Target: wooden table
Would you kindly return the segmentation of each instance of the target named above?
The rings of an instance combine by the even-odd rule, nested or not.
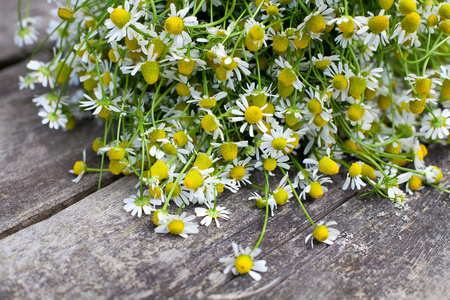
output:
[[[136,177],[120,177],[104,176],[102,190],[97,190],[98,174],[87,174],[78,185],[71,182],[74,176],[68,172],[75,161],[81,159],[83,147],[87,149],[89,165],[99,165],[99,159],[90,148],[94,138],[101,135],[104,130],[91,121],[78,125],[72,132],[55,131],[41,125],[38,110],[30,99],[45,90],[18,91],[17,76],[25,73],[26,58],[31,48],[17,50],[12,43],[13,27],[9,27],[0,37],[0,117],[0,212],[0,299],[95,299],[99,298],[130,299],[152,298],[265,299],[355,299],[448,299],[450,294],[449,211],[448,195],[428,187],[408,198],[410,211],[394,209],[391,200],[374,197],[358,198],[355,192],[341,190],[344,174],[333,176],[335,183],[323,199],[305,201],[305,205],[314,220],[337,220],[341,235],[333,246],[316,244],[313,250],[303,242],[312,229],[295,200],[277,209],[274,217],[270,217],[260,257],[266,260],[269,269],[258,283],[247,276],[224,275],[219,258],[232,255],[231,242],[252,246],[256,242],[263,224],[264,212],[248,200],[251,189],[244,188],[237,194],[225,193],[219,202],[233,212],[230,221],[222,223],[222,228],[200,227],[201,233],[185,239],[169,235],[156,235],[150,217],[135,218],[123,211],[123,199],[135,193]],[[431,146],[425,162],[441,167],[445,177],[440,186],[449,186],[449,146]],[[15,16],[1,9],[0,24],[13,24]],[[34,12],[47,12],[46,6],[32,1]],[[262,174],[256,173],[253,180],[262,182]],[[6,5],[13,11],[16,4],[9,0]]]

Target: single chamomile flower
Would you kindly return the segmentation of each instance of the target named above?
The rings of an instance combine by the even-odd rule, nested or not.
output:
[[[110,7],[106,10],[110,13],[110,18],[105,21],[105,27],[110,30],[104,38],[108,38],[108,42],[115,41],[119,41],[126,37],[128,37],[131,41],[138,33],[134,31],[131,26],[137,26],[135,27],[142,31],[147,31],[147,28],[137,20],[145,14],[145,10],[138,10],[139,6],[140,0],[131,0],[132,8],[131,8],[129,0],[125,0],[124,6],[120,5],[115,8]]]
[[[234,122],[244,121],[240,129],[240,132],[243,133],[248,126],[250,136],[253,137],[254,135],[254,127],[256,127],[262,132],[267,132],[267,129],[262,120],[264,116],[268,117],[272,115],[269,113],[264,113],[263,111],[267,106],[267,104],[261,107],[254,105],[249,105],[248,101],[247,101],[246,97],[241,95],[241,100],[236,100],[237,108],[233,109],[231,113],[236,116],[230,119]]]
[[[154,209],[151,205],[151,200],[148,189],[147,191],[146,189],[141,195],[141,190],[138,190],[136,195],[133,195],[124,199],[124,209],[127,213],[131,211],[131,215],[133,216],[137,215],[139,218],[142,216],[142,212],[147,215],[152,213],[150,212],[154,211]]]
[[[73,179],[72,182],[77,183],[78,183],[86,172],[87,171],[86,158],[86,149],[84,149],[83,152],[83,160],[81,161],[77,161],[74,165],[72,170],[69,170],[70,173],[77,175],[77,178]]]
[[[198,207],[195,208],[195,212],[198,218],[199,217],[205,217],[201,220],[200,224],[202,225],[209,226],[214,218],[217,227],[220,228],[220,224],[218,219],[221,218],[227,220],[230,218],[229,214],[231,213],[224,207],[220,206],[212,207],[214,208],[209,207],[209,206],[208,202],[206,202],[208,208]]]
[[[42,110],[39,111],[38,116],[42,117],[42,124],[49,124],[49,127],[53,129],[59,129],[60,127],[65,128],[66,125],[68,121],[68,119],[66,115],[62,113],[62,110],[54,104],[55,105],[44,106]]]
[[[262,138],[262,142],[260,148],[264,153],[270,155],[268,156],[274,157],[280,154],[288,153],[295,147],[292,143],[296,141],[296,139],[292,137],[293,133],[292,129],[288,128],[285,131],[283,127],[274,124],[269,134],[265,133]]]
[[[225,257],[220,259],[220,263],[221,262],[225,264],[224,274],[227,274],[231,271],[235,276],[241,274],[249,274],[254,280],[258,281],[261,279],[261,275],[256,272],[266,272],[268,268],[266,266],[266,260],[255,260],[255,257],[259,255],[261,252],[260,248],[251,249],[247,246],[245,249],[241,246],[233,242],[232,245],[235,257]]]
[[[433,140],[439,139],[443,139],[449,135],[450,123],[450,109],[446,109],[442,110],[440,108],[435,110],[431,114],[431,112],[423,118],[422,123],[422,127],[420,128],[420,132],[424,133],[426,139],[430,138]]]
[[[353,191],[355,188],[359,190],[366,185],[362,180],[362,169],[363,163],[361,162],[356,162],[351,165],[347,174],[347,177],[342,188],[344,190],[345,190],[350,186]]]
[[[193,220],[197,217],[194,215],[187,216],[187,212],[184,212],[180,215],[166,215],[160,212],[158,214],[159,223],[160,225],[154,229],[156,233],[170,233],[174,235],[178,235],[184,238],[188,238],[188,234],[195,234],[199,232],[198,228],[198,224],[191,222]]]
[[[315,238],[318,242],[322,242],[328,245],[332,245],[334,242],[338,237],[340,233],[338,230],[330,227],[328,226],[336,225],[338,224],[334,221],[330,221],[324,224],[323,220],[317,224],[318,225],[314,230],[312,234],[307,235],[305,239],[305,243],[308,243],[309,240],[311,240],[311,246],[313,249],[313,241]]]
[[[183,46],[189,44],[192,40],[186,28],[198,25],[197,17],[193,16],[185,17],[189,11],[189,6],[177,12],[176,8],[174,3],[171,3],[169,17],[165,20],[164,26],[167,32],[171,34],[174,41],[174,45],[178,48],[183,48]]]

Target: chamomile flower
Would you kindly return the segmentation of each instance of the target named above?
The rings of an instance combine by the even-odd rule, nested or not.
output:
[[[251,192],[251,196],[247,199],[256,201],[256,204],[258,208],[265,208],[267,204],[268,205],[271,212],[271,216],[273,216],[274,215],[273,210],[277,208],[277,204],[275,198],[271,195],[266,199],[265,199],[255,192]]]
[[[246,247],[245,249],[241,246],[233,242],[232,245],[235,257],[225,257],[220,259],[220,263],[221,262],[225,264],[224,274],[227,274],[231,271],[235,276],[241,274],[249,274],[254,280],[258,281],[261,279],[261,275],[257,272],[266,272],[268,268],[266,266],[266,260],[255,260],[256,256],[258,256],[261,252],[260,248],[251,249],[250,247]]]
[[[208,206],[210,204],[207,204],[208,208],[198,207],[195,208],[195,212],[198,218],[199,217],[205,217],[201,220],[200,224],[202,225],[209,226],[211,223],[214,218],[217,227],[220,228],[220,224],[218,219],[221,218],[227,220],[230,218],[230,213],[226,208],[221,206],[211,207]]]
[[[201,107],[201,108],[208,109],[212,109],[216,106],[218,101],[226,97],[228,93],[222,92],[220,92],[212,96],[208,95],[205,95],[201,96],[197,94],[193,94],[192,97],[193,99],[187,101],[187,103],[195,103]]]
[[[138,190],[136,195],[133,195],[124,199],[124,210],[127,212],[131,212],[132,217],[136,215],[140,218],[142,215],[142,213],[149,215],[154,209],[151,204],[151,199],[148,190],[146,190],[141,194],[141,190]]]
[[[42,124],[48,124],[50,128],[55,129],[59,129],[60,127],[65,128],[66,125],[68,121],[68,119],[66,115],[62,113],[62,110],[58,107],[55,105],[44,106],[42,110],[40,110],[38,114],[42,119]]]
[[[243,160],[235,159],[228,165],[223,173],[222,177],[225,179],[230,180],[227,184],[235,185],[239,187],[241,186],[241,183],[246,184],[250,184],[250,173],[255,169],[251,165],[250,160],[251,162],[251,157],[248,157]]]
[[[34,43],[38,40],[38,36],[37,25],[39,23],[38,19],[29,17],[30,18],[23,18],[21,24],[18,29],[14,37],[14,42],[18,47],[22,47],[25,45],[30,45]]]
[[[417,12],[413,11],[414,12],[409,13],[403,17],[402,21],[396,24],[394,31],[391,37],[392,40],[397,37],[398,45],[404,44],[409,41],[411,47],[417,40],[417,31],[419,27],[420,23],[421,17]]]
[[[166,215],[160,212],[159,211],[158,216],[160,225],[153,230],[157,233],[170,233],[173,235],[178,235],[184,238],[188,238],[188,234],[195,234],[199,232],[198,228],[198,224],[192,222],[196,217],[195,215],[187,216],[187,212],[184,212],[180,215]]]
[[[446,109],[442,110],[439,108],[429,113],[423,118],[422,123],[422,127],[420,128],[420,132],[424,133],[426,139],[430,138],[435,141],[437,138],[442,139],[446,138],[449,134],[450,124],[450,109]]]
[[[436,85],[442,85],[441,81],[439,79],[433,78],[428,78],[431,76],[427,75],[418,76],[416,75],[411,73],[407,75],[409,76],[404,77],[404,80],[407,81],[410,86],[413,87],[414,91],[418,93],[419,95],[423,96],[427,96],[429,93],[434,94],[435,92]],[[406,93],[409,91],[405,92]]]
[[[269,134],[265,133],[262,138],[262,143],[260,148],[264,153],[270,155],[268,156],[274,157],[284,152],[288,153],[295,147],[291,144],[296,140],[292,137],[293,131],[289,128],[284,131],[284,128],[278,125],[274,125],[271,130]]]
[[[87,110],[94,110],[92,114],[94,115],[98,115],[102,116],[102,112],[106,110],[109,117],[109,111],[120,112],[120,108],[118,107],[118,103],[121,99],[120,98],[112,99],[108,98],[102,91],[100,88],[94,90],[94,96],[92,97],[86,94],[82,95],[87,99],[80,102],[80,107],[84,107],[86,111]]]
[[[276,189],[275,189],[271,192],[271,196],[275,199],[277,205],[282,205],[286,204],[293,195],[293,191],[292,189],[291,184],[288,181],[288,173],[286,173],[286,174],[280,181]]]
[[[368,12],[370,18],[361,16],[354,18],[359,22],[364,25],[357,31],[358,36],[359,35],[365,34],[364,44],[375,47],[373,49],[377,49],[380,42],[384,46],[389,43],[389,39],[386,31],[389,27],[390,23],[390,15],[385,15],[385,11],[383,8],[376,17],[372,12]]]
[[[34,60],[30,60],[27,65],[27,69],[35,71],[30,73],[31,77],[35,78],[35,82],[38,83],[42,84],[43,87],[48,87],[53,88],[55,83],[55,78],[56,64],[52,64],[51,62],[46,63]]]
[[[349,77],[353,74],[350,70],[348,64],[340,62],[336,64],[332,62],[324,72],[324,76],[325,75],[332,78],[332,82],[328,89],[331,87],[333,88],[332,96],[334,99],[341,98],[341,100],[345,101],[348,95],[349,81]]]
[[[189,44],[192,40],[186,28],[198,25],[197,17],[193,16],[185,17],[189,11],[189,7],[177,11],[174,3],[171,3],[169,17],[165,21],[164,26],[167,32],[171,35],[174,40],[174,45],[178,48],[183,48],[184,45]]]
[[[322,178],[322,175],[317,175],[318,169],[316,169],[311,173],[311,180],[308,181],[308,185],[305,186],[299,196],[301,198],[306,199],[306,194],[309,194],[312,198],[317,199],[323,196],[324,193],[328,191],[327,187],[323,186],[324,183],[332,183],[331,178],[330,180],[327,176]]]
[[[77,178],[73,179],[72,182],[77,183],[80,181],[83,176],[87,171],[86,158],[86,149],[84,149],[83,152],[83,160],[81,161],[77,161],[74,165],[72,170],[69,170],[70,173],[77,175]]]
[[[220,65],[215,71],[216,77],[220,82],[225,81],[230,79],[235,75],[239,81],[242,80],[242,76],[241,72],[247,76],[251,74],[249,70],[249,64],[244,60],[238,57],[233,57],[229,55],[225,49],[224,45],[219,44],[210,50],[217,56],[217,60]],[[234,86],[232,88],[234,91]]]
[[[217,118],[211,110],[202,108],[201,110],[205,111],[206,113],[199,121],[202,127],[207,134],[212,136],[214,140],[218,138],[219,136],[222,141],[224,140],[223,130],[223,126],[222,124]]]
[[[289,156],[282,153],[280,153],[273,156],[271,156],[268,154],[263,154],[262,156],[262,160],[258,160],[255,164],[255,168],[261,167],[262,166],[264,170],[266,170],[270,176],[274,176],[275,174],[271,172],[273,171],[278,167],[288,170],[290,169],[290,165],[286,162],[290,161],[290,160]]]
[[[339,55],[326,56],[322,55],[324,54],[318,53],[317,57],[312,57],[311,63],[318,69],[323,70],[330,66],[331,62],[339,61],[340,58]]]
[[[110,13],[110,18],[105,21],[105,25],[106,29],[111,29],[104,38],[108,38],[108,42],[115,41],[119,41],[126,37],[127,37],[131,40],[138,34],[131,27],[132,25],[137,27],[140,31],[146,31],[146,27],[137,20],[145,14],[145,10],[138,10],[140,0],[131,0],[132,9],[129,0],[124,0],[124,6],[120,5],[115,8],[110,7],[106,10]]]
[[[318,35],[322,33],[326,29],[326,25],[329,24],[334,17],[334,9],[324,4],[319,7],[315,12],[312,12],[304,18],[303,22],[299,25],[298,29],[306,28],[310,33],[314,35]]]
[[[342,189],[345,190],[350,186],[353,191],[355,188],[359,190],[366,185],[362,180],[362,167],[363,163],[361,162],[356,162],[351,165],[347,174],[347,176],[343,186]]]
[[[256,126],[261,132],[265,132],[268,130],[262,121],[264,117],[268,117],[272,114],[262,112],[267,106],[267,104],[261,107],[254,105],[250,106],[245,96],[241,95],[241,99],[236,100],[237,108],[233,109],[231,113],[236,116],[231,118],[232,122],[237,122],[244,121],[240,129],[240,132],[243,133],[248,126],[249,133],[252,138],[254,135],[254,130]]]
[[[330,221],[324,224],[324,220],[317,223],[318,226],[314,229],[313,233],[306,236],[305,241],[305,245],[310,239],[311,243],[311,247],[314,248],[313,241],[315,238],[318,242],[322,242],[328,245],[332,245],[334,242],[338,237],[340,233],[337,229],[331,228],[330,226],[336,225],[338,224],[334,221]]]
[[[302,91],[304,87],[304,85],[298,78],[298,77],[289,62],[280,57],[279,59],[275,59],[275,62],[278,66],[280,70],[277,73],[278,81],[280,82],[286,87],[293,85],[297,90]]]

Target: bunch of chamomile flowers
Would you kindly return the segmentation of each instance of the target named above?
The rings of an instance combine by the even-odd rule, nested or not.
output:
[[[234,257],[222,258],[226,273],[248,274],[257,281],[267,269],[265,260],[256,260],[269,216],[276,214],[277,208],[295,199],[315,229],[306,239],[306,243],[322,242],[331,245],[340,236],[334,221],[314,223],[301,202],[308,198],[326,200],[328,188],[333,185],[333,176],[339,173],[347,174],[341,189],[361,190],[381,195],[400,205],[406,202],[407,197],[427,184],[448,192],[436,184],[444,177],[439,167],[426,164],[427,148],[430,143],[448,144],[450,124],[450,4],[446,1],[384,0],[374,1],[338,0],[202,0],[192,1],[108,0],[71,0],[64,8],[55,4],[54,19],[49,22],[47,31],[54,44],[53,57],[47,62],[30,59],[26,76],[20,78],[20,88],[48,87],[49,91],[33,99],[43,123],[55,129],[71,130],[85,118],[96,118],[105,129],[103,137],[93,137],[92,151],[102,157],[102,166],[86,165],[86,150],[71,170],[77,183],[88,171],[136,176],[136,193],[124,199],[124,210],[134,216],[151,215],[157,233],[168,233],[186,238],[199,232],[200,225],[228,226],[233,213],[220,203],[220,194],[227,190],[235,194],[242,187],[254,187],[250,200],[265,211],[264,226],[260,236],[253,248],[232,244]],[[20,14],[15,42],[19,47],[37,42],[42,20]],[[264,172],[265,182],[256,182],[251,175],[255,172]],[[274,185],[268,181],[277,172],[283,178]],[[195,215],[189,215],[185,208],[195,206]]]

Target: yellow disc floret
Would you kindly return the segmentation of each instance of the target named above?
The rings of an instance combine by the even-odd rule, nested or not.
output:
[[[359,176],[361,174],[362,170],[362,169],[359,163],[354,163],[350,166],[349,171],[349,176],[353,178]]]
[[[313,233],[314,238],[318,241],[321,242],[322,242],[328,239],[329,235],[328,229],[327,229],[325,225],[321,225],[317,227],[316,227]]]
[[[285,138],[281,137],[273,139],[271,144],[274,149],[279,151],[285,149],[287,145],[287,140]]]
[[[321,104],[319,100],[315,98],[313,99],[312,99],[308,102],[307,107],[308,111],[312,114],[314,114],[316,115],[321,113],[323,109]]]
[[[339,171],[339,167],[337,164],[337,163],[327,156],[325,156],[319,161],[319,165],[318,165],[320,172],[321,172],[328,175],[334,175],[338,173]]]
[[[432,83],[431,79],[427,78],[416,78],[415,81],[415,90],[421,95],[427,95],[430,91],[431,89]]]
[[[323,189],[321,185],[318,181],[315,181],[310,184],[311,189],[310,187],[309,195],[314,198],[317,199],[323,196]]]
[[[376,179],[376,175],[374,173],[375,169],[371,167],[371,166],[364,163],[362,166],[361,170],[361,174],[367,177],[372,180],[374,180]]]
[[[283,205],[287,203],[289,196],[285,189],[281,188],[276,188],[278,189],[274,192],[273,196],[278,206],[279,205]]]
[[[230,170],[230,174],[231,178],[235,179],[239,181],[244,177],[246,173],[245,172],[245,168],[242,166],[235,166]]]
[[[164,26],[168,33],[175,35],[181,34],[184,28],[184,23],[182,19],[180,17],[174,16],[175,17],[170,17],[165,21]]]
[[[414,191],[419,189],[422,185],[422,181],[418,176],[412,175],[408,181],[408,185],[410,189]]]
[[[417,6],[414,0],[400,0],[398,5],[398,9],[401,14],[408,14],[415,11]]]
[[[172,198],[178,197],[181,193],[181,187],[179,185],[175,185],[175,183],[171,182],[172,183],[168,183],[165,187],[165,194],[168,195],[173,188],[173,191],[171,197]]]
[[[356,122],[360,120],[363,116],[365,112],[364,108],[359,104],[357,104],[355,103],[350,106],[347,112],[347,115],[350,120]]]
[[[177,65],[179,72],[184,75],[190,75],[193,71],[195,67],[196,63],[196,61],[195,60],[187,59],[180,59],[182,60],[178,60]]]
[[[386,30],[389,26],[390,22],[388,18],[385,16],[375,16],[369,19],[368,26],[370,30],[373,34],[379,34]]]
[[[156,143],[159,139],[163,139],[166,138],[166,133],[164,129],[153,129],[148,135],[149,138],[152,143]]]
[[[412,33],[416,32],[420,24],[420,16],[417,12],[413,12],[405,16],[401,22],[401,28],[407,33]]]
[[[217,102],[217,100],[213,98],[209,98],[205,99],[202,99],[199,101],[200,107],[208,109],[210,109],[216,106]]]
[[[343,32],[349,33],[354,31],[354,21],[352,19],[348,18],[344,20],[339,24],[338,25],[339,30]]]
[[[263,161],[263,166],[266,171],[271,171],[275,170],[275,169],[277,165],[277,161],[273,158],[268,158]]]
[[[244,117],[245,119],[249,124],[253,124],[257,123],[262,120],[262,110],[257,106],[250,106],[250,107],[246,109]]]
[[[306,22],[306,26],[308,30],[316,34],[318,34],[324,31],[326,27],[326,24],[324,19],[322,15],[320,14],[316,15],[314,15]]]
[[[258,41],[263,39],[265,34],[264,35],[264,31],[259,25],[255,25],[249,30],[248,34],[251,39],[255,41]]]
[[[158,176],[159,180],[161,181],[168,177],[169,175],[168,173],[169,169],[168,167],[163,161],[159,160],[155,163],[154,163],[150,169],[151,175],[154,176]]]
[[[209,132],[213,132],[219,128],[214,116],[208,114],[204,116],[201,121],[201,124],[204,130]]]
[[[184,229],[185,225],[184,225],[183,221],[179,220],[172,220],[168,225],[168,229],[170,233],[174,235],[178,235],[182,233]]]
[[[279,81],[284,84],[282,85],[288,86],[292,85],[297,79],[295,74],[293,70],[289,68],[284,68],[280,73],[278,76],[278,81]]]
[[[347,78],[343,75],[341,74],[335,75],[332,81],[332,84],[335,89],[339,91],[341,91],[347,88],[348,86],[348,82]]]
[[[189,189],[196,189],[203,185],[204,179],[200,172],[196,169],[191,169],[187,174],[184,180],[184,186]]]
[[[379,0],[380,7],[385,10],[385,11],[390,9],[393,4],[394,0]]]
[[[186,83],[179,82],[176,87],[176,90],[177,94],[181,97],[188,97],[191,93],[191,92],[188,85],[184,84]]]
[[[446,3],[441,5],[438,11],[439,16],[444,19],[450,19],[450,4]]]
[[[248,255],[240,255],[236,258],[235,263],[235,267],[238,273],[240,274],[244,274],[248,273],[251,269],[253,265],[253,263],[252,258]]]
[[[237,156],[238,152],[238,148],[236,144],[229,142],[231,143],[225,143],[220,146],[220,150],[223,158],[228,161],[230,161],[234,160]]]
[[[155,83],[158,80],[159,76],[159,63],[156,61],[147,61],[142,65],[141,66],[141,72],[143,76],[146,83],[150,85]]]
[[[78,161],[74,164],[73,169],[75,175],[79,175],[83,173],[86,169],[87,167],[85,162],[83,161]]]
[[[367,85],[366,81],[362,78],[357,76],[353,76],[349,78],[350,83],[348,92],[351,96],[358,99],[365,90]]]
[[[108,155],[110,159],[116,159],[120,160],[120,159],[124,158],[126,150],[120,147],[114,147],[108,150]]]
[[[110,15],[111,21],[120,29],[121,29],[129,22],[131,18],[131,14],[125,10],[121,8],[115,8],[111,14]]]
[[[209,168],[210,168],[213,163],[212,159],[206,154],[204,153],[199,153],[196,158],[194,162],[194,167],[196,167],[200,170],[205,170]]]
[[[174,134],[173,140],[176,145],[180,147],[182,147],[188,143],[189,141],[187,136],[185,132],[181,130]]]

